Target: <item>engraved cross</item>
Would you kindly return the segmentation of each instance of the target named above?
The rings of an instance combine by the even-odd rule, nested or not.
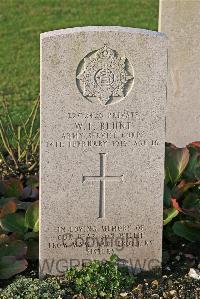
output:
[[[106,175],[106,153],[100,153],[100,175],[98,176],[83,176],[83,181],[82,179],[83,184],[85,181],[95,182],[95,181],[100,183],[100,188],[99,207],[99,218],[105,218],[105,187],[106,181],[117,182],[122,182],[123,180],[123,175],[117,176],[110,176]]]

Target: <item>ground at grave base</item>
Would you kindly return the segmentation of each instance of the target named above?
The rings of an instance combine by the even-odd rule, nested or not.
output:
[[[191,243],[186,245],[184,244],[177,250],[172,249],[164,250],[163,255],[163,263],[162,276],[158,279],[147,279],[143,277],[138,277],[137,280],[138,284],[133,289],[131,295],[126,298],[139,299],[163,299],[167,298],[176,299],[200,299],[200,276],[197,274],[200,269],[200,259],[199,244]],[[196,272],[196,278],[190,277]]]
[[[132,289],[122,292],[116,297],[117,299],[121,298],[130,299],[128,298],[137,299],[200,299],[200,250],[199,252],[200,244],[194,243],[187,243],[176,247],[179,249],[171,249],[170,246],[165,246],[163,253],[163,264],[162,275],[158,278],[152,277],[150,278],[146,277],[142,274],[138,275]],[[37,278],[38,276],[36,264],[32,264],[23,275],[26,277]],[[75,294],[73,295],[66,295],[63,297],[56,298],[52,297],[48,297],[48,299],[86,299],[83,295]],[[8,282],[4,281],[4,283],[0,282],[0,288],[4,289],[12,281]],[[16,278],[12,279],[16,281]],[[0,299],[1,297],[1,291],[0,293]],[[60,281],[62,281],[61,277]]]

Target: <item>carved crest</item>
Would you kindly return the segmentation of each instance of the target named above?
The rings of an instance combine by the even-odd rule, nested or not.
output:
[[[94,52],[90,55],[86,56],[81,63],[81,67],[78,67],[77,76],[77,84],[80,90],[84,97],[89,98],[98,98],[98,99],[102,105],[106,105],[118,102],[125,97],[133,83],[133,71],[126,57],[120,57],[117,52],[111,49],[106,45],[104,47]]]

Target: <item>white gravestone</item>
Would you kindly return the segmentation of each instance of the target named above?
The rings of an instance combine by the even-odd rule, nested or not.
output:
[[[200,0],[160,0],[160,10],[159,31],[164,32],[169,38],[169,58],[167,93],[167,106],[166,129],[166,136],[167,142],[170,142],[180,147],[184,147],[191,142],[200,140]]]
[[[81,265],[88,260],[97,259],[107,259],[114,253],[132,268],[148,270],[161,265],[162,239],[162,206],[164,171],[165,119],[167,62],[167,43],[164,34],[144,30],[118,27],[85,27],[42,33],[41,38],[41,167],[40,178],[41,182],[40,259],[41,273],[59,274],[74,265]]]

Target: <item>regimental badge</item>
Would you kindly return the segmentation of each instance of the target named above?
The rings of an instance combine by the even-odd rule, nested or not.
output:
[[[98,99],[102,105],[107,105],[116,103],[124,99],[131,89],[133,85],[134,77],[133,69],[126,57],[122,57],[114,50],[113,50],[106,45],[100,49],[88,54],[80,63],[77,69],[77,85],[82,95],[92,102],[93,102],[93,99]]]

